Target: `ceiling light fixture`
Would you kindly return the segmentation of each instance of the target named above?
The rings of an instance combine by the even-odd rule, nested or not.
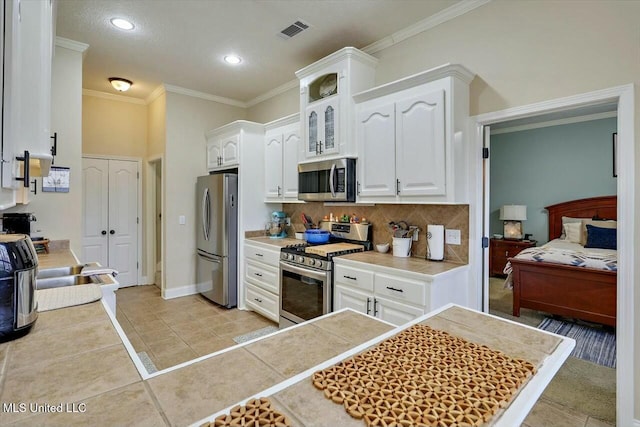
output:
[[[239,56],[235,55],[227,55],[224,57],[224,61],[229,64],[234,65],[235,65],[239,64],[242,60]]]
[[[110,77],[109,80],[111,84],[114,88],[115,89],[121,92],[125,92],[126,91],[131,87],[132,83],[131,81],[123,78],[115,77]]]
[[[110,20],[111,24],[120,29],[125,30],[131,30],[134,28],[134,24],[127,20],[122,18],[113,18]]]

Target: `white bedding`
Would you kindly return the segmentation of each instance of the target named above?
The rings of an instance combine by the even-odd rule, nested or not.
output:
[[[555,239],[541,246],[525,249],[513,258],[530,261],[551,263],[575,266],[580,267],[613,271],[617,271],[617,251],[609,249],[585,248],[578,243],[569,242],[567,240]],[[512,288],[512,270],[511,263],[508,261],[503,271],[507,276],[505,283],[505,288]]]

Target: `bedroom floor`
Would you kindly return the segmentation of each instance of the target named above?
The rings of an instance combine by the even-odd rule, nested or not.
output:
[[[596,427],[615,426],[616,400],[616,370],[589,362],[573,357],[569,357],[556,376],[549,385],[522,426],[529,427],[557,426]],[[545,317],[543,313],[527,309],[522,309],[520,318],[512,316],[512,291],[504,288],[504,279],[491,277],[490,282],[490,313],[508,319],[534,327],[538,326]]]

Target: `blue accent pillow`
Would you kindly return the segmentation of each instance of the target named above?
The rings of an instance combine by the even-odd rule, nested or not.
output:
[[[604,228],[591,225],[586,225],[587,233],[587,241],[584,247],[587,248],[593,248],[612,249],[617,250],[617,228]]]

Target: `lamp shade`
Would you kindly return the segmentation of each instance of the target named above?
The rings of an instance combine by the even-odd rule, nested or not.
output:
[[[522,221],[527,219],[526,210],[526,205],[505,205],[500,208],[500,220],[515,220]]]

